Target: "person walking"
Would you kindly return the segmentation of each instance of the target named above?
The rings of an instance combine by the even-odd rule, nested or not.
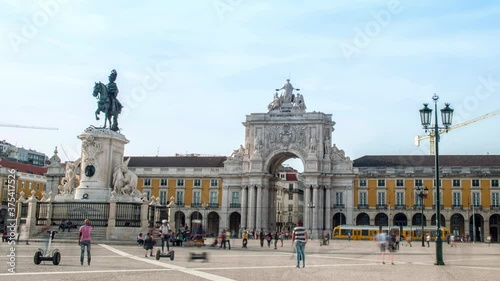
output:
[[[427,233],[426,240],[428,248],[429,246],[430,248],[430,240],[431,238],[430,233]]]
[[[229,230],[230,229],[227,229],[225,234],[226,238],[226,242],[228,245],[228,250],[231,250],[231,244],[230,242],[232,234]]]
[[[147,233],[144,240],[143,247],[145,250],[145,257],[148,257],[148,249],[150,253],[150,256],[153,256],[153,248],[154,242],[150,233]]]
[[[259,234],[259,237],[261,248],[264,246],[264,242],[265,238],[264,233],[262,228]]]
[[[164,251],[165,244],[168,252],[169,252],[169,246],[170,230],[171,232],[168,220],[164,219],[163,221],[162,219],[162,224],[159,229],[161,236],[162,246],[161,244],[162,249],[162,253],[166,253]]]
[[[243,240],[242,241],[242,248],[247,248],[248,240],[248,236],[249,236],[247,231],[244,231],[242,235]]]
[[[303,267],[305,267],[305,246],[307,242],[308,238],[308,235],[306,230],[303,226],[303,224],[300,220],[297,224],[297,225],[298,226],[293,229],[292,238],[292,246],[293,244],[295,246],[295,250],[297,254],[297,263],[296,267],[300,269],[300,262],[302,259]]]
[[[85,248],[87,249],[87,262],[89,266],[91,262],[91,232],[93,228],[90,224],[90,220],[86,219],[84,221],[84,225],[82,225],[79,229],[79,233],[78,244],[81,248],[80,262],[82,266],[83,265]]]

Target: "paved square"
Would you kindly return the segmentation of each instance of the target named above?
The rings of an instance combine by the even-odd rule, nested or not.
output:
[[[443,244],[445,266],[434,266],[435,256],[435,244],[430,247],[422,247],[420,243],[413,243],[413,247],[402,245],[394,257],[395,266],[389,263],[389,254],[385,256],[386,264],[382,265],[382,258],[375,242],[365,241],[333,241],[327,246],[319,246],[319,241],[315,240],[309,241],[306,247],[306,268],[295,268],[296,261],[293,252],[291,241],[284,241],[284,247],[278,246],[277,250],[266,245],[262,249],[257,240],[250,240],[248,249],[241,249],[241,240],[235,239],[231,250],[206,247],[199,248],[191,247],[172,247],[175,251],[175,260],[171,261],[167,258],[163,258],[158,261],[153,257],[144,258],[144,249],[135,245],[100,244],[96,242],[92,245],[92,262],[90,266],[79,264],[79,247],[76,243],[54,243],[54,247],[60,250],[62,257],[60,265],[55,266],[50,262],[43,262],[39,265],[33,264],[33,254],[43,243],[32,242],[31,245],[17,245],[16,256],[16,274],[8,273],[8,257],[9,249],[7,243],[0,244],[1,257],[0,280],[156,280],[168,278],[172,280],[357,280],[497,280],[500,275],[500,245],[477,243],[458,244],[456,248]],[[189,253],[194,252],[199,253],[207,251],[209,258],[208,262],[189,261]]]

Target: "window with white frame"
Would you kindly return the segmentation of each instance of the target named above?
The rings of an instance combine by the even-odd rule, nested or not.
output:
[[[377,182],[377,186],[380,187],[385,187],[385,179],[378,179]]]
[[[492,194],[491,198],[492,202],[491,203],[492,207],[500,207],[500,193],[498,192],[492,192]]]
[[[288,210],[289,212],[293,212],[293,204],[289,204],[288,206]]]
[[[218,180],[216,179],[211,179],[210,182],[210,187],[218,187]]]
[[[177,179],[176,184],[177,187],[184,187],[184,179]]]
[[[161,179],[160,180],[160,186],[166,187],[167,185],[168,187],[168,179],[163,178]]]
[[[452,182],[452,186],[455,187],[460,187],[461,185],[461,181],[458,179],[453,179]]]
[[[377,195],[377,205],[385,205],[386,199],[385,192],[378,192]]]
[[[472,179],[472,187],[479,187],[480,185],[479,179]]]
[[[36,190],[40,190],[40,183],[36,183]]]
[[[294,189],[294,184],[293,183],[289,183],[288,187],[289,185],[289,189],[288,189],[291,193]]]
[[[144,178],[143,181],[143,186],[151,186],[151,179],[149,178]]]
[[[419,187],[423,186],[423,180],[421,179],[415,179],[414,182],[415,187]]]
[[[29,182],[29,188],[31,191],[32,187],[32,182]]]
[[[208,203],[213,204],[217,204],[218,202],[218,196],[217,191],[211,191],[210,194],[210,202]]]
[[[293,200],[293,194],[291,191],[288,195],[288,199],[291,200]]]
[[[419,197],[420,192],[419,194],[420,191],[416,191],[415,194],[415,205],[418,206],[422,206],[423,202],[423,201],[424,197],[423,199],[420,195]]]
[[[167,203],[167,191],[161,191],[160,194],[160,198],[159,198],[160,200],[159,201],[160,205],[166,205]]]
[[[461,199],[461,192],[452,192],[452,200],[453,206],[458,207],[458,206],[462,206]]]
[[[396,204],[399,206],[403,206],[404,204],[404,192],[399,191],[397,192],[396,193]]]
[[[435,189],[433,192],[433,204],[436,205],[436,199],[437,197]],[[441,206],[443,206],[443,194],[441,190],[439,194],[441,199],[440,202]]]
[[[338,205],[342,205],[343,203],[343,192],[336,192],[335,195],[335,204]]]
[[[21,187],[24,191],[25,187],[25,181],[22,181],[21,186]]]
[[[494,187],[499,187],[499,180],[497,179],[492,179],[491,182],[491,186]]]
[[[479,207],[481,206],[480,193],[481,192],[472,192],[472,203],[474,206],[475,207]]]
[[[280,173],[280,178],[281,180],[285,180],[286,178],[286,174],[284,173]]]
[[[194,179],[193,184],[194,187],[201,187],[201,179]]]
[[[396,187],[404,187],[404,180],[402,179],[397,179],[396,182]]]
[[[366,187],[367,185],[367,180],[365,179],[359,179],[359,187]]]
[[[293,222],[293,218],[292,215],[288,215],[288,223],[292,223]]]
[[[197,205],[201,204],[201,191],[194,191],[193,194],[193,204]]]
[[[239,197],[240,193],[238,192],[232,192],[232,199],[231,203],[236,204],[240,203],[240,195]]]
[[[146,199],[149,201],[150,200],[150,196],[151,192],[150,190],[147,190],[145,191],[146,195]]]
[[[184,191],[176,191],[176,204],[182,206],[184,205]]]
[[[433,186],[436,187],[436,181],[434,178],[433,182]],[[439,185],[440,187],[444,185],[442,185],[442,181],[440,178],[439,183]]]
[[[359,192],[359,205],[367,205],[367,192]]]

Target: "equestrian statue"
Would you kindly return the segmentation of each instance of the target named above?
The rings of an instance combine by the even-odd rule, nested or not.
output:
[[[101,82],[96,82],[94,88],[93,92],[93,96],[98,99],[98,107],[95,113],[96,120],[100,120],[99,115],[102,111],[105,115],[105,122],[102,128],[106,128],[109,121],[109,129],[113,131],[119,131],[118,122],[118,115],[120,114],[123,107],[117,98],[118,93],[119,91],[115,82],[117,76],[117,72],[113,69],[109,77],[109,83],[106,85]]]

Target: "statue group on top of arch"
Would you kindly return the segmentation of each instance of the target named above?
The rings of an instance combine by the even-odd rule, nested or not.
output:
[[[80,182],[80,177],[78,174],[78,168],[81,162],[80,158],[74,162],[67,162],[66,164],[65,175],[61,182],[62,183],[58,186],[59,192],[60,190],[61,195],[69,195],[73,194],[75,189],[79,186]]]
[[[287,79],[285,85],[280,89],[276,89],[276,94],[275,92],[273,100],[268,106],[269,112],[276,110],[287,112],[294,111],[301,112],[305,112],[306,108],[305,102],[303,97],[300,93],[294,94],[293,90],[299,91],[300,89],[294,88],[290,82],[290,79]],[[279,96],[278,91],[283,90]]]
[[[131,158],[129,158],[120,165],[114,168],[113,179],[113,190],[112,194],[114,198],[118,198],[122,196],[128,196],[134,198],[141,199],[142,195],[138,189],[137,190],[137,185],[138,179],[137,175],[128,169],[128,164]]]

